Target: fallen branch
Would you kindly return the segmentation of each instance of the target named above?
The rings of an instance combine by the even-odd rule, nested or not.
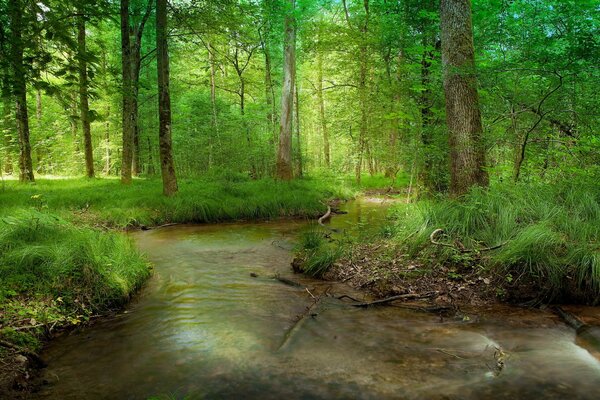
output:
[[[312,317],[316,315],[313,311],[318,305],[321,299],[321,295],[315,299],[313,295],[314,300],[312,304],[306,308],[306,310],[300,315],[299,315],[294,323],[288,330],[284,336],[282,341],[280,345],[277,350],[279,351],[285,348],[294,335],[299,331],[305,322],[308,317]],[[309,292],[312,295],[313,294]]]
[[[393,296],[387,298],[376,300],[371,302],[367,302],[355,304],[350,304],[351,306],[356,307],[367,307],[371,306],[388,304],[389,303],[400,300],[417,300],[429,298],[439,295],[439,292],[432,292],[424,294],[405,294]]]

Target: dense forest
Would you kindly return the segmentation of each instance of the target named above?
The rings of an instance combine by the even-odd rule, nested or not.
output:
[[[161,153],[159,99],[164,103],[164,84],[157,81],[157,72],[169,69],[163,60],[169,57],[173,155],[177,175],[186,177],[230,171],[258,178],[276,175],[287,179],[307,173],[354,174],[357,181],[365,174],[410,175],[418,187],[430,193],[452,191],[460,195],[472,182],[503,181],[551,181],[568,178],[598,165],[597,135],[598,74],[597,5],[595,1],[474,1],[472,28],[469,4],[442,4],[442,15],[437,1],[208,1],[174,2],[167,5],[168,28],[157,25],[154,2],[131,0],[120,5],[109,1],[31,2],[24,0],[2,4],[3,175],[19,175],[21,181],[33,181],[36,175],[119,176],[125,184],[134,176],[150,176],[161,173]],[[168,51],[160,46],[162,30],[168,29]],[[469,177],[472,161],[484,172]]]
[[[379,299],[440,298],[455,304],[517,303],[535,307],[550,303],[600,304],[600,19],[600,3],[595,0],[0,0],[0,178],[0,361],[19,353],[34,362],[42,343],[55,329],[78,325],[124,305],[152,274],[148,260],[122,231],[147,230],[177,224],[275,220],[283,216],[311,220],[296,244],[293,270],[314,278],[342,281]],[[360,233],[348,234],[327,225],[344,212],[344,200],[385,202],[383,221],[356,221]],[[11,361],[0,384],[0,398],[17,370]],[[321,299],[306,289],[316,304]]]

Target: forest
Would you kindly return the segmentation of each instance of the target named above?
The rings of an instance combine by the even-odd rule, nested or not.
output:
[[[62,362],[57,348],[73,347],[81,355],[101,348],[75,342],[78,331],[103,332],[95,324],[143,307],[148,298],[166,303],[194,291],[193,305],[213,290],[242,290],[236,273],[264,286],[266,277],[295,292],[273,302],[295,302],[300,294],[310,304],[275,329],[287,331],[277,351],[300,347],[298,336],[326,312],[329,298],[358,309],[382,307],[435,315],[462,323],[477,320],[485,307],[522,308],[533,323],[549,318],[586,334],[597,364],[600,351],[600,123],[600,2],[593,0],[0,0],[0,398],[115,398],[235,398],[243,391],[251,398],[262,398],[256,390],[267,388],[275,398],[394,398],[400,387],[345,384],[336,392],[302,366],[292,386],[279,370],[271,381],[239,370],[238,364],[200,390],[170,370],[149,370],[140,365],[139,385],[120,385],[97,370],[62,372],[61,362],[78,365],[76,355]],[[590,398],[585,386],[600,387],[600,376],[573,361],[573,374],[557,378],[555,388],[545,375],[527,385],[505,378],[509,349],[489,343],[495,377],[502,376],[515,398],[562,398],[563,385],[581,388],[577,398]],[[497,387],[483,379],[459,398],[489,398]],[[458,364],[476,356],[442,345],[439,354]],[[268,301],[252,290],[251,298],[275,315]],[[222,282],[217,267],[231,268],[231,282]],[[198,261],[207,275],[191,275],[187,268]],[[442,392],[416,392],[416,398],[437,398]],[[206,279],[222,286],[189,288]],[[129,354],[114,347],[114,361]],[[217,309],[229,301],[207,299]],[[400,315],[385,319],[368,322],[381,326]],[[171,317],[154,315],[158,327]],[[216,344],[230,331],[215,331]],[[68,378],[89,383],[87,391]],[[265,358],[270,369],[282,361]],[[240,385],[217,384],[228,377]],[[239,315],[226,308],[225,320]],[[414,385],[408,376],[397,385]],[[260,286],[269,296],[280,292]],[[204,370],[192,363],[189,372]],[[313,378],[321,382],[312,393]]]

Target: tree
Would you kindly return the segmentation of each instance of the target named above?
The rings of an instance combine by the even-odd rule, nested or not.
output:
[[[89,179],[95,177],[94,167],[93,152],[89,110],[88,87],[88,72],[86,42],[86,34],[85,15],[80,15],[77,20],[78,56],[79,82],[80,113],[84,142],[85,161],[86,169],[86,174]]]
[[[293,178],[292,152],[292,125],[293,113],[296,60],[295,56],[296,46],[296,25],[294,13],[295,9],[295,0],[288,0],[288,8],[285,20],[284,41],[284,77],[282,91],[279,144],[277,157],[276,174],[277,178],[284,180],[289,180]]]
[[[488,177],[485,167],[485,150],[483,140],[483,130],[479,105],[475,67],[473,36],[470,0],[442,0],[440,7],[442,50],[442,59],[444,78],[444,90],[446,101],[446,119],[449,133],[451,185],[450,190],[453,195],[459,196],[468,192],[471,187],[476,185],[483,186],[488,186]]]
[[[9,2],[8,8],[10,21],[12,70],[12,93],[15,99],[16,105],[16,121],[19,140],[20,153],[19,160],[20,173],[18,178],[22,182],[29,182],[34,181],[34,177],[31,152],[29,121],[27,102],[26,67],[24,63],[24,55],[23,32],[25,28],[23,21],[23,5],[21,0],[14,0]]]
[[[157,66],[159,101],[159,149],[163,187],[163,193],[167,196],[173,196],[178,190],[173,157],[172,146],[171,105],[169,86],[169,59],[167,37],[167,0],[157,0],[156,15]]]
[[[144,11],[139,22],[130,23],[130,0],[121,0],[120,7],[121,30],[122,74],[123,114],[123,135],[121,181],[126,184],[131,183],[132,175],[137,175],[140,171],[139,152],[140,154],[139,137],[138,107],[139,79],[142,59],[141,48],[143,32],[152,10],[153,0],[148,0]]]

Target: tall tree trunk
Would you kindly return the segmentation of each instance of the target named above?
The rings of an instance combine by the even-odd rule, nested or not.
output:
[[[295,0],[288,0],[288,5],[289,9],[286,15],[285,21],[284,52],[284,76],[282,92],[282,102],[280,128],[279,145],[277,159],[276,177],[283,180],[289,180],[293,178],[292,155],[292,133],[293,93],[295,81],[295,58],[296,36],[296,26],[294,14],[295,6]]]
[[[294,91],[295,95],[295,126],[294,124],[295,129],[297,146],[296,147],[297,156],[298,172],[298,176],[301,177],[303,176],[303,164],[301,140],[300,127],[300,117],[299,106],[300,108],[299,99],[299,92],[297,82],[296,82]]]
[[[442,59],[444,74],[444,89],[446,101],[446,115],[449,134],[450,153],[451,191],[452,195],[457,196],[464,194],[474,185],[488,186],[488,177],[485,167],[485,152],[475,69],[473,35],[471,16],[471,0],[441,0],[441,8]]]
[[[85,17],[81,16],[77,19],[78,35],[78,58],[79,82],[80,117],[81,117],[84,146],[86,170],[86,177],[91,178],[95,177],[94,167],[92,141],[89,113],[88,84],[87,61]]]
[[[329,135],[327,127],[327,122],[326,118],[325,109],[323,89],[323,58],[321,50],[318,50],[317,57],[317,95],[319,103],[319,112],[320,120],[323,142],[323,152],[325,164],[329,169],[330,166],[330,148]]]
[[[20,173],[19,178],[21,182],[32,182],[34,179],[31,152],[29,122],[27,103],[27,95],[25,69],[26,70],[23,60],[24,49],[22,35],[22,4],[21,0],[13,0],[9,2],[9,15],[12,39],[11,44],[11,52],[13,75],[12,79],[13,89],[16,105],[16,124],[19,137],[20,153],[19,161]]]
[[[132,181],[132,167],[134,126],[133,99],[132,64],[129,22],[129,0],[121,0],[120,6],[121,28],[122,75],[122,99],[123,103],[122,126],[122,152],[121,175],[121,182],[129,185]]]
[[[157,61],[157,68],[159,96],[159,139],[161,171],[163,183],[163,193],[167,196],[171,196],[175,194],[178,189],[172,150],[172,141],[171,110],[169,86],[169,61],[167,37],[167,0],[157,0],[156,15]]]

